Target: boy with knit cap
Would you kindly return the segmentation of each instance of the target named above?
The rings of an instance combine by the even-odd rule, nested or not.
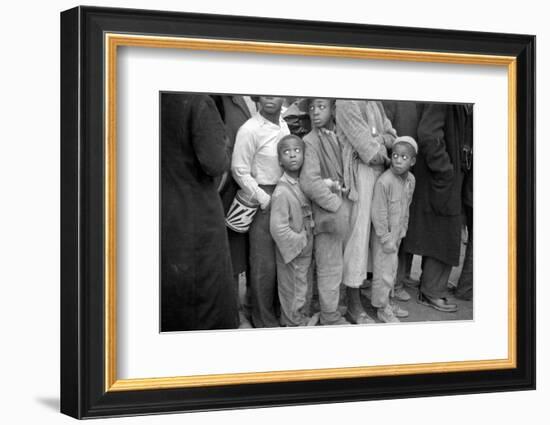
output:
[[[378,309],[377,315],[380,320],[388,323],[399,322],[399,317],[407,317],[409,313],[390,301],[390,294],[394,289],[398,263],[398,252],[401,241],[407,232],[409,216],[409,209],[415,186],[415,177],[408,171],[415,163],[418,150],[417,144],[413,138],[408,136],[397,137],[392,145],[391,166],[380,176],[375,185],[372,206],[372,222],[374,229],[372,240],[373,270],[372,293],[371,304]]]

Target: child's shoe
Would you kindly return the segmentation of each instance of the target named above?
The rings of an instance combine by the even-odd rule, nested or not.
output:
[[[402,309],[399,305],[395,303],[391,303],[390,305],[395,316],[399,318],[405,318],[409,316],[409,312],[406,310]]]
[[[412,298],[411,297],[405,289],[401,288],[396,290],[393,296],[394,299],[405,302],[410,300]]]
[[[319,311],[311,316],[307,322],[306,326],[315,326],[319,323],[320,313]]]
[[[377,313],[377,315],[378,319],[385,323],[397,323],[401,321],[395,316],[395,315],[391,305],[387,305],[387,306],[382,308],[378,308]]]

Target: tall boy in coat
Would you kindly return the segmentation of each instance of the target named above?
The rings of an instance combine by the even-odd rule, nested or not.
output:
[[[349,323],[341,315],[338,309],[341,282],[343,278],[344,258],[344,250],[348,238],[351,204],[346,195],[346,191],[342,189],[344,185],[344,176],[342,158],[342,148],[335,134],[334,112],[335,102],[329,99],[307,99],[305,106],[309,113],[312,125],[312,131],[304,137],[306,149],[304,163],[300,177],[300,183],[304,193],[311,199],[315,225],[314,229],[315,237],[314,246],[317,274],[317,281],[321,311],[320,322],[325,325],[344,324]]]

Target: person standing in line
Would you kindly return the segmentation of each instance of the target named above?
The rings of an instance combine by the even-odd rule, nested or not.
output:
[[[390,294],[395,290],[398,262],[398,252],[401,242],[407,231],[409,215],[409,208],[414,191],[415,181],[414,175],[408,171],[414,165],[418,148],[414,139],[407,136],[395,138],[392,150],[390,168],[383,173],[376,182],[372,206],[372,220],[374,231],[372,238],[373,275],[371,304],[377,309],[377,315],[380,320],[387,323],[399,322],[399,318],[408,317],[408,312],[390,300]]]
[[[281,325],[286,326],[300,326],[315,325],[318,313],[313,321],[309,311],[309,301],[311,294],[311,286],[307,279],[312,261],[313,241],[313,224],[311,204],[302,191],[299,184],[299,177],[303,162],[304,150],[304,142],[297,135],[290,135],[282,138],[278,144],[278,157],[284,172],[273,193],[270,223],[270,231],[276,245],[276,254],[278,293],[281,307]]]
[[[416,140],[418,139],[418,126],[423,107],[422,103],[410,101],[383,100],[382,103],[387,116],[390,121],[398,136],[408,136]],[[412,263],[414,253],[406,252],[402,243],[399,248],[398,259],[398,268],[395,286],[393,293],[393,297],[397,300],[405,302],[410,300],[411,297],[404,287],[414,288],[418,288],[420,282],[411,276]],[[414,166],[410,170],[414,175]]]
[[[418,296],[419,303],[443,312],[455,313],[458,309],[456,304],[449,302],[448,281],[453,266],[459,265],[462,228],[462,191],[464,176],[461,157],[463,148],[467,139],[472,118],[468,111],[467,105],[434,103],[425,105],[418,128],[418,153],[415,168],[415,174],[417,187],[411,204],[409,230],[403,243],[407,252],[412,252],[422,255],[422,271]]]
[[[225,125],[231,156],[233,152],[237,133],[240,127],[253,115],[257,112],[256,104],[251,100],[250,96],[230,95],[218,95],[213,97]],[[243,233],[237,232],[226,226],[229,241],[233,270],[233,277],[234,283],[237,288],[237,295],[239,298],[239,276],[243,273],[245,273],[247,284],[249,283],[249,267],[248,262],[249,250],[248,237],[247,233]],[[231,174],[229,169],[220,179],[218,190],[224,207],[225,215],[227,213],[239,188]],[[240,328],[250,328],[250,314],[246,300],[247,294],[245,294],[245,299],[243,303],[238,299],[239,309],[239,316]]]
[[[249,230],[250,297],[252,310],[252,322],[254,327],[278,327],[279,323],[276,312],[278,304],[275,255],[275,245],[270,233],[270,210],[271,196],[282,174],[277,154],[277,142],[290,133],[286,123],[281,117],[281,108],[285,98],[269,96],[252,97],[260,103],[260,110],[240,127],[237,133],[231,168],[235,180],[248,198],[257,202],[259,208],[254,217]]]
[[[306,148],[304,163],[300,177],[300,183],[304,192],[312,202],[313,215],[315,224],[314,255],[316,260],[317,284],[320,307],[320,321],[322,325],[340,325],[349,323],[341,314],[338,309],[344,264],[344,250],[349,234],[349,226],[351,203],[347,198],[347,192],[344,187],[344,180],[342,158],[342,147],[337,138],[334,119],[335,109],[335,101],[331,99],[323,99],[311,98],[304,101],[304,109],[308,110],[313,129],[304,138]]]
[[[236,289],[232,281],[232,269],[222,204],[217,192],[216,179],[229,169],[230,157],[223,123],[212,99],[204,95],[172,93],[162,93],[161,98],[161,331],[174,331],[237,328],[238,324]]]
[[[381,102],[375,101],[362,101],[336,100],[336,122],[338,138],[343,146],[342,156],[345,188],[349,189],[349,199],[353,202],[350,220],[350,236],[345,249],[343,282],[347,289],[347,319],[356,324],[371,323],[375,322],[365,311],[362,305],[360,297],[360,288],[367,276],[371,222],[371,206],[375,182],[389,161],[387,153],[396,137],[396,133],[385,113]]]
[[[465,142],[462,151],[462,167],[465,174],[462,194],[463,206],[468,234],[468,240],[462,270],[457,286],[454,292],[454,296],[459,299],[469,301],[473,299],[473,240],[474,236],[473,217],[473,124],[473,120],[469,119]],[[473,105],[467,104],[467,115],[472,118],[473,112]]]

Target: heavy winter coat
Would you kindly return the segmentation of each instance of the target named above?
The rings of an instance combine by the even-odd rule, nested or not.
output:
[[[455,266],[459,264],[462,218],[462,194],[464,175],[462,160],[463,147],[472,136],[472,116],[466,105],[440,104],[426,104],[423,109],[418,129],[418,144],[419,150],[414,171],[416,179],[416,188],[410,210],[409,228],[404,243],[404,249],[408,252],[434,258],[446,264]]]
[[[230,328],[237,327],[236,287],[232,284],[232,271],[222,205],[214,179],[229,169],[230,159],[226,144],[224,126],[213,102],[208,96],[170,93],[164,93],[161,98],[161,283],[162,294],[161,327],[163,331]]]

